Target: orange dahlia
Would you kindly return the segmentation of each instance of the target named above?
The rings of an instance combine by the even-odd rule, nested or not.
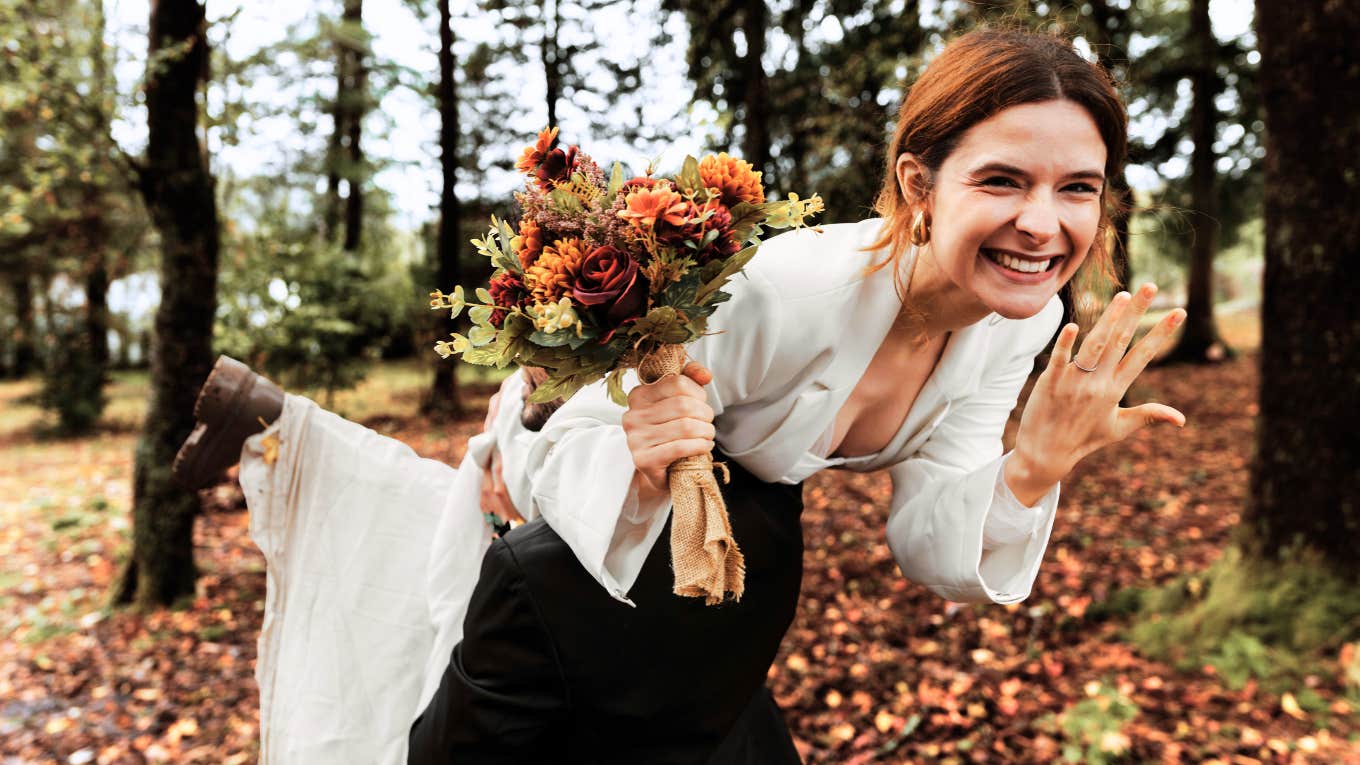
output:
[[[724,153],[704,157],[699,164],[700,177],[705,187],[718,189],[723,204],[730,207],[742,202],[757,204],[763,203],[765,198],[761,181],[761,172],[755,171],[752,164]]]
[[[533,299],[538,302],[555,302],[565,295],[570,294],[579,273],[580,265],[586,254],[586,246],[583,240],[578,238],[569,238],[556,241],[545,247],[536,262],[526,268],[524,278],[525,285],[530,291]]]
[[[526,173],[532,173],[549,153],[555,141],[559,131],[559,127],[543,128],[539,134],[535,145],[526,147],[516,165],[517,170]]]
[[[521,219],[519,232],[518,236],[512,238],[511,246],[517,253],[522,267],[526,269],[539,258],[542,248],[542,229],[532,217],[526,215]]]
[[[659,222],[679,227],[685,220],[686,203],[683,197],[663,183],[659,183],[651,189],[641,188],[627,194],[625,208],[618,212],[618,216],[632,222],[635,227],[644,231],[654,229]]]

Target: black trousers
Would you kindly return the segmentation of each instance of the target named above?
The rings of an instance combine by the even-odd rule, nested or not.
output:
[[[465,622],[464,639],[455,648],[437,693],[410,731],[409,765],[543,763],[599,763],[715,765],[798,763],[799,759],[781,715],[764,686],[767,671],[795,614],[802,576],[801,485],[766,484],[730,460],[731,483],[723,487],[734,534],[747,562],[745,593],[742,601],[709,607],[699,599],[674,596],[669,554],[669,524],[648,556],[630,596],[637,608],[615,601],[581,566],[568,546],[541,520],[521,526],[493,544],[486,556]]]

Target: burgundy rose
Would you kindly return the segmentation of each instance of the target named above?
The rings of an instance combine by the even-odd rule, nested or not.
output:
[[[490,324],[497,328],[501,328],[509,309],[521,305],[527,300],[528,292],[521,279],[511,272],[507,271],[491,279],[488,290],[492,297],[492,302],[498,307],[492,311],[489,320]]]
[[[535,171],[539,187],[545,191],[549,191],[554,187],[553,182],[565,182],[569,180],[575,168],[578,149],[577,145],[571,145],[565,152],[560,148],[555,148],[546,154],[542,162]]]
[[[741,248],[731,233],[732,216],[727,208],[716,201],[710,201],[701,206],[689,201],[685,215],[690,222],[682,226],[659,231],[658,238],[664,243],[678,247],[687,241],[701,242],[709,232],[716,231],[717,235],[707,246],[696,252],[688,249],[700,266],[714,259],[724,259],[736,253]]]
[[[646,279],[641,273],[636,262],[625,253],[610,245],[604,245],[596,248],[582,260],[573,292],[576,301],[588,306],[605,308],[609,323],[616,324],[639,313],[644,306],[648,291]]]

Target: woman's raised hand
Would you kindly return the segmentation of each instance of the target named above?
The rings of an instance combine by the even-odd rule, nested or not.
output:
[[[1183,309],[1174,309],[1130,349],[1128,345],[1157,290],[1154,284],[1144,283],[1132,297],[1125,291],[1115,296],[1074,357],[1072,353],[1079,327],[1072,323],[1061,328],[1047,367],[1036,383],[1021,418],[1015,448],[1007,466],[1007,481],[1019,500],[1031,505],[1088,454],[1125,438],[1146,425],[1161,422],[1184,426],[1185,416],[1172,407],[1155,402],[1125,409],[1118,405],[1130,386],[1163,346],[1186,315]]]
[[[698,362],[690,361],[679,375],[668,375],[652,383],[635,386],[628,395],[628,410],[623,414],[622,424],[637,471],[643,482],[639,489],[655,496],[668,491],[667,466],[681,458],[708,453],[714,448],[714,412],[702,387],[712,380],[712,374]]]

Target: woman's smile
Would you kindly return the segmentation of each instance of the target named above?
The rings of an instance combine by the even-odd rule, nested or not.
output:
[[[1026,284],[1039,283],[1056,275],[1064,256],[1058,254],[1040,255],[1027,255],[1000,249],[983,247],[979,252],[981,257],[993,265],[1007,278]]]

